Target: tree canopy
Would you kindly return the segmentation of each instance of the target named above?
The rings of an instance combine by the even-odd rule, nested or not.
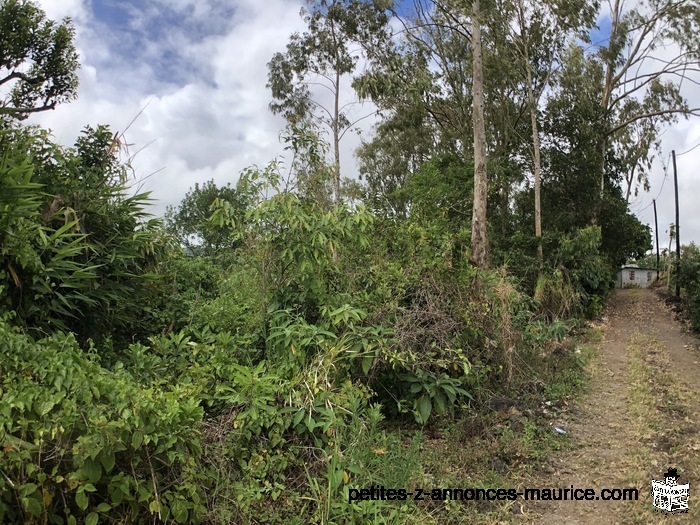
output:
[[[57,23],[47,19],[43,10],[33,0],[0,0],[0,87],[5,94],[0,101],[0,116],[11,119],[24,120],[32,113],[54,109],[58,104],[75,99],[78,85],[79,58],[74,46],[75,30],[69,18]]]

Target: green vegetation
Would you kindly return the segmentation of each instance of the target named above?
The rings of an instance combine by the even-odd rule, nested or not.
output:
[[[68,18],[59,24],[46,19],[46,15],[34,2],[27,0],[3,0],[0,4],[0,85],[3,89],[0,101],[0,120],[24,120],[32,113],[54,109],[58,104],[72,100],[76,95],[78,83],[77,70],[79,66],[78,55],[73,44],[74,29]]]
[[[700,249],[693,243],[682,247],[679,268],[675,278],[680,278],[682,296],[691,325],[696,332],[700,332]]]
[[[72,148],[55,144],[49,132],[8,118],[0,130],[0,517],[2,523],[472,523],[505,517],[508,503],[461,504],[430,501],[349,501],[350,490],[381,486],[392,488],[510,486],[566,440],[552,433],[539,409],[547,402],[565,405],[585,382],[584,367],[592,351],[576,346],[585,332],[585,318],[600,315],[619,263],[643,254],[650,244],[649,230],[628,211],[623,195],[616,127],[599,136],[601,117],[643,119],[628,106],[626,117],[596,103],[603,64],[614,64],[613,50],[597,58],[561,48],[562,68],[549,78],[551,98],[530,112],[541,125],[525,130],[514,115],[529,105],[499,72],[504,63],[488,30],[484,54],[490,158],[488,234],[489,264],[471,261],[475,161],[465,145],[473,138],[466,122],[471,93],[462,68],[472,53],[458,27],[381,48],[367,44],[384,39],[388,19],[387,2],[311,2],[308,33],[293,38],[286,54],[274,57],[269,74],[276,106],[288,119],[286,142],[296,160],[284,177],[277,163],[244,171],[235,186],[197,185],[161,221],[146,214],[149,195],[129,193],[130,166],[121,160],[122,137],[105,126],[87,127]],[[362,47],[372,67],[353,83],[361,96],[372,98],[388,115],[359,153],[364,181],[341,185],[337,146],[350,121],[337,111],[321,122],[335,133],[330,163],[304,77],[331,72],[348,76],[357,57],[344,54],[348,40]],[[16,87],[29,103],[51,104],[71,98],[76,66],[69,23],[56,27],[49,22],[39,33],[57,43],[53,64],[65,90],[41,95]],[[0,0],[0,23],[45,24],[43,14],[31,1]],[[526,181],[532,168],[524,155],[532,132],[543,135],[541,205]],[[440,43],[443,71],[435,73],[420,38]],[[18,40],[12,64],[34,59],[30,49],[45,42]],[[687,254],[685,283],[697,283],[697,254]],[[4,100],[0,115],[25,115]],[[523,70],[544,79],[536,61]],[[342,21],[343,39],[334,39],[335,21]],[[542,214],[542,233],[535,232],[533,216]],[[687,284],[688,296],[700,302],[700,291]],[[323,46],[314,48],[314,34],[323,36]],[[584,15],[571,31],[587,23]]]
[[[675,251],[664,249],[660,255],[659,264],[659,281],[667,290],[666,294],[669,300],[673,300],[670,296],[675,293],[676,283],[680,283],[680,308],[685,319],[689,321],[691,328],[696,332],[700,332],[700,250],[696,244],[691,242],[690,244],[681,246],[681,256],[678,260]],[[656,268],[656,254],[648,254],[644,257],[637,259],[634,263],[643,268]]]
[[[632,427],[636,435],[643,436],[626,455],[630,466],[628,479],[619,479],[619,485],[629,483],[640,486],[648,482],[648,473],[658,470],[659,456],[669,463],[683,464],[683,473],[695,471],[698,467],[698,456],[695,450],[696,446],[690,437],[694,435],[694,428],[690,416],[694,411],[694,392],[676,375],[670,372],[668,365],[670,358],[668,351],[658,340],[648,336],[636,335],[630,341],[627,348],[631,358],[629,371],[630,385],[628,400],[629,412],[632,418]],[[654,508],[648,504],[632,506],[625,512],[639,522],[653,521]],[[661,431],[658,443],[650,443],[646,437]],[[696,521],[700,515],[697,509],[690,508],[691,520]]]

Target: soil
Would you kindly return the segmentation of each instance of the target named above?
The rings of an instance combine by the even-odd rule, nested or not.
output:
[[[658,294],[650,290],[631,289],[616,291],[599,323],[604,333],[592,370],[592,379],[586,394],[568,413],[554,423],[565,430],[572,446],[556,453],[529,484],[533,487],[568,488],[612,488],[635,487],[639,489],[639,502],[577,501],[517,502],[515,522],[545,524],[682,523],[699,523],[700,499],[700,444],[698,415],[700,411],[700,344],[675,317],[673,311]],[[671,514],[653,509],[651,498],[651,479],[663,480],[665,471],[671,466],[678,467],[681,472],[680,484],[690,483],[689,514]],[[668,388],[682,390],[684,394],[677,405],[664,401],[655,406],[656,397],[650,394],[651,408],[641,417],[633,392],[633,367],[640,363],[649,368],[648,389],[652,394]]]

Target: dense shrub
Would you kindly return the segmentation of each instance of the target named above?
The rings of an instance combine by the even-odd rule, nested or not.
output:
[[[687,304],[687,308],[692,327],[696,331],[700,331],[700,250],[693,242],[692,244],[683,247],[681,256],[679,273]]]
[[[175,386],[169,389],[148,388],[137,384],[124,369],[109,371],[101,367],[94,352],[81,350],[74,336],[59,333],[39,341],[19,332],[4,318],[0,322],[0,445],[3,451],[0,457],[0,520],[4,523],[88,523],[147,520],[155,516],[180,523],[197,523],[206,511],[201,474],[197,467],[201,452],[200,424],[203,413],[193,387]]]
[[[53,143],[47,133],[36,129],[0,130],[0,282],[5,288],[0,307],[17,312],[16,322],[31,330],[51,332],[56,329],[74,332],[82,344],[89,338],[97,340],[112,338],[140,338],[153,329],[143,311],[153,282],[157,280],[157,263],[173,250],[168,238],[162,234],[159,220],[150,218],[145,209],[148,202],[148,194],[130,195],[126,184],[126,168],[118,159],[119,143],[108,127],[101,126],[96,129],[88,127],[78,139],[75,148],[64,148]]]

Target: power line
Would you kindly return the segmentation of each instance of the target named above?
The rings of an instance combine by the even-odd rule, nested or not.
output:
[[[636,213],[639,214],[643,212],[653,205],[653,200],[657,200],[663,190],[664,185],[666,180],[668,176],[668,161],[670,160],[671,154],[669,153],[667,160],[663,165],[664,169],[664,177],[659,191],[655,197],[650,204],[640,210],[637,210]]]
[[[676,154],[676,157],[682,156],[683,155],[689,153],[699,147],[700,147],[700,142],[688,150],[685,151],[681,153]]]

